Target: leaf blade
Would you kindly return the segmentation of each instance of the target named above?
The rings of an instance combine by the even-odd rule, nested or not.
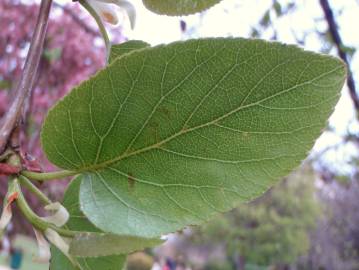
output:
[[[79,189],[81,182],[81,175],[73,180],[72,181],[65,192],[63,204],[68,210],[70,214],[70,218],[67,225],[70,229],[82,231],[90,231],[99,232],[99,230],[91,224],[79,209],[79,203],[78,199],[79,193]],[[92,258],[89,257],[85,258],[76,258],[77,261],[81,270],[101,269],[108,270],[122,270],[126,262],[126,255],[106,255],[101,257],[97,256]],[[51,248],[51,253],[50,270],[62,270],[64,269],[69,270],[77,270],[64,254],[58,249],[54,245]]]
[[[74,240],[71,242],[69,251],[72,255],[80,257],[99,257],[115,255],[133,253],[131,252],[142,250],[146,247],[150,247],[157,246],[163,243],[163,241],[159,239],[146,239],[138,237],[130,236],[117,235],[105,233],[83,233],[75,236]]]
[[[150,10],[156,13],[163,15],[179,16],[193,14],[198,12],[203,11],[213,6],[222,0],[165,0],[167,1],[159,0],[143,0],[144,5]]]
[[[109,256],[93,258],[77,258],[80,265],[80,270],[90,270],[94,269],[113,270],[123,270],[126,263],[126,255],[116,255],[112,256]],[[65,255],[62,254],[60,250],[55,247],[51,247],[51,251],[52,257],[51,259],[50,270],[78,270],[78,268],[75,268]]]
[[[104,233],[93,225],[80,210],[79,195],[80,186],[82,181],[82,175],[74,178],[65,193],[63,205],[69,210],[70,218],[67,224],[68,228],[79,232],[70,243],[69,254],[79,257],[103,257],[127,254],[136,251],[142,250],[145,248],[159,245],[164,242],[159,239],[146,238],[130,236],[118,235]]]
[[[75,90],[51,111],[45,123],[42,138],[45,151],[51,161],[61,167],[83,172],[85,177],[80,189],[80,200],[82,209],[92,222],[103,230],[119,234],[151,237],[181,229],[187,225],[200,223],[218,212],[228,210],[240,202],[249,200],[261,194],[300,163],[312,146],[319,135],[336,103],[345,78],[345,68],[340,61],[331,57],[309,53],[295,47],[255,40],[231,39],[207,39],[177,43],[135,51],[116,60],[107,68]]]
[[[122,56],[125,54],[132,52],[136,50],[145,48],[150,46],[149,44],[143,41],[137,40],[131,40],[120,44],[112,45],[109,59],[109,63],[112,63],[117,58]]]

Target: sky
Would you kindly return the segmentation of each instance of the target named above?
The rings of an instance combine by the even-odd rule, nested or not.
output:
[[[173,42],[178,40],[192,38],[229,36],[238,37],[249,37],[252,26],[256,25],[265,12],[272,5],[272,0],[224,0],[219,4],[203,13],[184,17],[177,17],[159,16],[145,9],[141,0],[130,0],[136,6],[137,17],[135,29],[131,29],[125,15],[120,22],[124,29],[124,34],[130,39],[140,39],[154,45]],[[323,45],[318,38],[315,29],[324,32],[327,28],[326,22],[322,20],[323,14],[319,4],[319,0],[296,0],[297,6],[296,10],[288,15],[276,20],[273,26],[278,32],[278,38],[280,42],[296,44],[293,32],[298,38],[306,34],[305,50],[319,51]],[[342,140],[341,136],[347,132],[348,128],[353,132],[359,133],[359,126],[354,120],[354,110],[346,86],[342,91],[342,96],[329,122],[330,126],[334,128],[336,132],[325,132],[318,140],[314,148],[314,154],[322,151],[329,146],[339,144]],[[359,48],[359,34],[356,34],[357,30],[354,26],[359,24],[359,0],[331,0],[330,3],[335,10],[339,11],[336,17],[344,43],[348,46]],[[349,144],[344,147],[327,152],[325,159],[344,172],[350,170],[350,166],[344,166],[352,156],[357,154],[354,146]],[[359,78],[359,55],[354,55],[351,65],[355,78]],[[184,35],[180,28],[180,20],[185,21],[190,31]],[[270,29],[263,34],[263,39],[270,39],[273,33]],[[57,0],[58,3],[68,3],[70,0]],[[290,0],[280,0],[283,5]],[[335,49],[329,53],[336,54]]]

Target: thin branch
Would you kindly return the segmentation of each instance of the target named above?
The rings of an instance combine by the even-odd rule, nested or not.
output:
[[[67,171],[67,170],[51,172],[44,173],[40,173],[29,171],[23,170],[25,171],[21,171],[21,175],[22,175],[32,180],[34,180],[42,182],[52,180],[61,179],[67,177],[73,176],[78,174],[78,172],[72,171]]]
[[[65,237],[69,237],[71,238],[75,236],[76,232],[75,231],[71,231],[64,228],[60,228],[53,224],[46,221],[33,212],[33,211],[28,204],[23,194],[20,186],[19,181],[16,177],[10,183],[13,187],[16,192],[17,192],[18,196],[16,200],[18,208],[19,208],[22,213],[31,224],[37,229],[44,232],[48,229],[52,229],[59,233],[61,235]]]
[[[25,177],[21,175],[19,177],[20,184],[26,188],[27,190],[33,194],[45,205],[51,204],[52,202],[46,195],[33,184],[30,180]]]
[[[332,9],[328,1],[329,0],[320,0],[320,4],[324,13],[329,29],[330,34],[339,54],[340,58],[346,63],[348,72],[347,85],[349,89],[351,99],[352,99],[357,115],[359,115],[359,97],[356,88],[353,76],[347,54],[344,49],[345,47],[343,44],[333,13]]]
[[[73,21],[74,21],[80,26],[88,33],[94,36],[100,36],[100,34],[94,29],[86,24],[74,11],[66,6],[60,4],[56,2],[54,2],[54,5],[59,8],[61,8],[64,12],[65,13],[69,15]]]
[[[36,74],[42,53],[48,21],[52,0],[42,0],[41,2],[40,9],[28,54],[25,63],[22,75],[16,89],[15,96],[11,105],[3,120],[0,130],[0,154],[4,151],[8,143],[9,138],[15,127],[19,124],[24,103],[27,97],[33,88],[35,83]]]

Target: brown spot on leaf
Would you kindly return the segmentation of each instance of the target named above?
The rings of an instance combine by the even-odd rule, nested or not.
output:
[[[187,124],[185,125],[184,125],[181,131],[182,132],[188,132],[186,131],[190,128]]]
[[[170,109],[169,109],[166,107],[163,106],[159,108],[159,110],[169,121],[171,117],[171,113]]]
[[[135,185],[135,179],[132,173],[128,173],[128,188],[130,192],[133,192]]]
[[[159,124],[157,122],[153,121],[149,123],[148,131],[148,135],[147,137],[149,141],[147,141],[151,144],[158,142],[160,138],[159,137]]]
[[[159,124],[155,121],[150,121],[148,125],[150,128],[158,128],[159,126]]]

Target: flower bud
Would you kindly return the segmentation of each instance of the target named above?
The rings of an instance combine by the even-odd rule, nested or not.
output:
[[[44,217],[42,217],[43,220],[47,222],[51,223],[59,227],[61,227],[66,224],[66,223],[69,219],[70,216],[66,208],[59,203],[60,202],[56,202],[45,206],[45,210],[49,211],[50,212],[54,212],[54,214],[50,216]]]

